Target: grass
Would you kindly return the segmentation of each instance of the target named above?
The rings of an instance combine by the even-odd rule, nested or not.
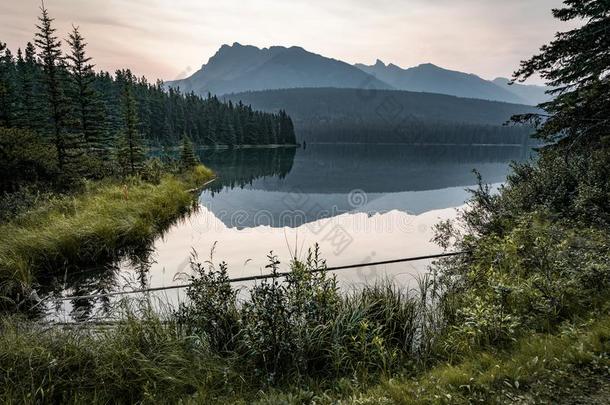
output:
[[[299,403],[306,399],[318,403],[389,404],[425,404],[514,403],[574,403],[578,400],[588,403],[592,398],[599,397],[602,402],[610,399],[610,318],[606,307],[596,318],[565,323],[557,334],[534,334],[520,339],[509,349],[492,352],[484,351],[472,354],[462,362],[454,365],[440,365],[416,377],[389,379],[373,388],[362,390],[361,386],[347,384],[343,394],[335,392],[317,392],[294,390],[288,393],[276,391],[264,396],[261,401],[265,403]]]
[[[315,249],[304,262],[292,261],[290,274],[283,282],[263,281],[239,293],[230,286],[226,264],[216,267],[210,262],[198,263],[195,256],[192,263],[193,285],[187,289],[188,300],[179,308],[157,313],[158,303],[151,303],[149,298],[123,301],[111,318],[121,320],[110,326],[46,326],[19,318],[0,318],[0,374],[5,379],[0,386],[0,403],[254,403],[405,403],[466,403],[551,402],[596,396],[607,401],[610,390],[608,379],[610,340],[610,303],[602,275],[607,272],[603,256],[592,248],[599,243],[605,248],[605,238],[578,238],[579,248],[569,243],[556,243],[554,248],[561,258],[565,249],[577,257],[580,268],[564,273],[575,266],[571,260],[554,261],[551,268],[566,286],[555,286],[562,296],[574,289],[586,291],[589,300],[576,297],[583,310],[553,322],[553,328],[519,328],[497,341],[469,338],[504,326],[494,314],[472,312],[478,294],[487,294],[488,284],[461,293],[462,300],[446,300],[429,277],[421,279],[419,293],[408,292],[386,281],[345,294],[338,291],[335,278],[323,271],[325,264]],[[525,253],[506,257],[494,255],[498,268],[513,271],[520,258],[538,254],[537,245],[546,246],[544,235],[563,236],[555,227],[551,233],[543,222],[541,230],[531,226],[518,228],[520,237],[509,235],[507,241],[480,246],[497,252],[536,235],[537,242]],[[548,320],[546,311],[531,319],[530,299],[518,299],[495,310],[518,318],[524,326]],[[525,285],[513,291],[538,300],[534,290]],[[278,271],[278,259],[270,254],[270,272]],[[500,269],[485,280],[487,284],[504,273]],[[482,305],[495,304],[493,294]],[[528,265],[533,277],[540,270]],[[505,277],[501,280],[505,288],[511,280]],[[590,263],[581,253],[588,252]]]
[[[19,318],[0,318],[0,374],[6,379],[0,386],[0,402],[71,403],[164,403],[182,400],[195,403],[240,402],[259,399],[261,390],[315,384],[321,389],[331,387],[338,379],[352,376],[360,380],[377,380],[379,375],[388,375],[409,365],[408,359],[412,354],[413,336],[417,328],[417,299],[386,283],[368,287],[345,296],[338,294],[334,278],[308,272],[309,266],[293,262],[293,275],[284,283],[262,282],[251,288],[249,300],[237,302],[235,296],[222,281],[223,267],[215,273],[206,269],[204,278],[191,289],[191,302],[179,310],[159,311],[160,305],[149,300],[125,299],[113,315],[121,321],[111,326],[89,326],[60,327],[46,326]]]
[[[357,400],[362,401],[387,399],[395,403],[468,403],[478,401],[488,403],[492,402],[503,403],[520,400],[527,401],[550,399],[556,395],[548,389],[552,386],[556,386],[578,373],[579,369],[592,368],[607,375],[610,364],[610,316],[606,315],[600,319],[587,321],[582,325],[566,324],[558,335],[536,334],[518,340],[513,350],[498,352],[481,352],[460,364],[440,366],[416,379],[387,382]]]
[[[190,210],[194,200],[193,195],[188,190],[201,185],[213,176],[210,170],[200,165],[184,176],[164,175],[157,185],[135,180],[124,183],[113,181],[88,183],[84,192],[74,195],[57,197],[0,226],[0,279],[3,295],[10,295],[15,291],[26,291],[40,278],[47,274],[63,271],[71,266],[100,262],[114,257],[128,249],[148,244],[173,221]]]
[[[121,319],[114,325],[58,327],[47,326],[20,318],[0,318],[0,401],[7,403],[282,403],[352,403],[356,404],[391,403],[462,403],[555,402],[572,398],[590,398],[599,391],[602,400],[607,400],[610,339],[610,299],[583,315],[575,315],[545,333],[517,333],[510,343],[474,346],[457,357],[445,357],[438,344],[456,326],[444,327],[431,283],[424,279],[417,295],[385,282],[340,295],[334,278],[325,273],[316,249],[304,262],[293,261],[291,274],[283,282],[263,281],[248,289],[249,297],[244,302],[230,286],[227,267],[193,261],[193,286],[186,291],[189,298],[180,308],[158,312],[159,305],[147,297],[122,301],[112,319]],[[270,254],[270,272],[277,271],[278,260]]]
[[[567,322],[554,334],[536,334],[521,338],[509,348],[495,351],[480,351],[453,365],[439,365],[412,377],[387,378],[379,384],[372,386],[348,375],[342,378],[326,380],[315,379],[271,387],[247,374],[243,366],[243,360],[236,357],[220,357],[211,353],[203,338],[186,333],[172,318],[161,320],[143,300],[136,306],[124,306],[124,320],[114,328],[88,329],[63,329],[46,327],[16,318],[5,318],[0,321],[0,369],[3,379],[0,389],[0,400],[4,403],[231,403],[337,403],[372,404],[465,403],[556,402],[560,400],[570,403],[569,398],[590,398],[600,388],[608,388],[608,372],[610,365],[610,318],[607,306],[590,319]],[[586,386],[577,382],[586,381]]]
[[[2,324],[0,366],[4,382],[0,386],[0,402],[7,403],[145,403],[167,403],[182,397],[188,397],[198,393],[199,398],[229,377],[217,363],[196,340],[180,335],[174,325],[162,322],[157,318],[151,317],[144,320],[131,318],[110,330],[98,330],[94,333],[78,330],[47,329],[17,320],[5,320]]]

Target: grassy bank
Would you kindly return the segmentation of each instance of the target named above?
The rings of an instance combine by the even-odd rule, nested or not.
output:
[[[610,307],[606,306],[588,318],[581,318],[565,323],[553,334],[533,334],[518,340],[507,349],[475,352],[456,364],[442,364],[416,376],[392,378],[370,388],[354,385],[352,381],[345,381],[343,392],[327,391],[294,390],[287,393],[276,390],[259,397],[260,403],[294,403],[313,402],[323,404],[327,403],[380,404],[406,404],[533,403],[573,404],[578,403],[605,404],[610,398],[610,317],[608,313]]]
[[[488,351],[474,354],[460,364],[440,366],[415,379],[388,381],[358,399],[362,402],[381,402],[385,399],[395,403],[470,403],[474,402],[493,403],[523,402],[530,403],[574,403],[578,397],[592,398],[600,387],[581,385],[588,377],[598,375],[600,384],[605,379],[605,389],[610,386],[608,371],[610,364],[610,317],[606,306],[606,311],[597,313],[595,318],[578,320],[562,325],[556,334],[534,334],[518,340],[512,350]]]
[[[73,266],[95,263],[113,258],[131,248],[143,246],[150,242],[174,220],[190,210],[194,201],[194,194],[190,190],[200,186],[212,177],[212,173],[201,165],[184,174],[161,176],[155,184],[134,179],[123,182],[112,180],[86,183],[84,191],[71,195],[57,196],[38,205],[6,223],[0,225],[0,282],[5,296],[15,291],[26,291],[42,275],[69,270]]]
[[[111,328],[52,328],[14,318],[5,318],[0,321],[0,369],[3,379],[0,389],[0,400],[4,403],[174,403],[348,404],[509,403],[575,403],[578,399],[592,404],[591,399],[599,397],[601,403],[606,403],[609,394],[608,371],[610,364],[610,306],[606,304],[586,317],[578,317],[562,323],[551,333],[528,334],[503,347],[475,350],[456,362],[435,361],[435,365],[413,364],[416,354],[401,355],[398,350],[405,347],[391,341],[391,336],[400,336],[387,325],[403,325],[398,308],[409,309],[414,302],[406,300],[402,306],[397,304],[395,291],[377,288],[346,298],[335,313],[337,320],[330,321],[332,338],[325,340],[320,338],[318,325],[307,338],[310,343],[305,360],[320,362],[318,371],[304,368],[307,362],[290,363],[275,376],[267,370],[252,368],[252,355],[263,347],[254,345],[249,353],[235,347],[229,354],[213,348],[205,335],[184,328],[184,324],[172,316],[162,319],[151,311],[146,301],[125,303],[122,322]],[[272,336],[268,323],[258,330]],[[257,334],[266,345],[270,341]]]

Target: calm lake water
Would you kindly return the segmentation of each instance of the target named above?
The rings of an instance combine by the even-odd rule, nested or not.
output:
[[[291,257],[303,258],[310,247],[317,243],[329,266],[372,262],[437,253],[441,250],[430,242],[434,224],[443,219],[455,217],[457,207],[463,206],[468,197],[467,188],[476,184],[472,169],[478,170],[486,183],[498,185],[505,181],[510,161],[522,161],[530,156],[529,148],[513,146],[417,146],[395,145],[329,145],[316,144],[301,148],[207,150],[199,152],[201,160],[219,175],[199,197],[200,207],[195,213],[171,227],[146,253],[135,258],[127,258],[103,271],[89,271],[58,282],[63,295],[80,295],[183,284],[185,275],[190,273],[189,259],[195,251],[202,262],[211,258],[214,263],[227,262],[232,278],[266,273],[267,256],[271,251],[280,258],[282,270],[286,269]],[[431,262],[421,261],[408,263],[366,267],[335,272],[344,289],[386,277],[410,286]],[[87,317],[98,312],[111,303],[112,299],[64,301],[52,308],[57,317],[71,319]],[[161,293],[162,299],[174,303],[184,297],[184,290],[171,290]]]

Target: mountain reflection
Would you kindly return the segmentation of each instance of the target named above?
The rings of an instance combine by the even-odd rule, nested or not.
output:
[[[315,144],[303,149],[250,149],[206,151],[201,156],[203,162],[217,172],[219,176],[213,187],[201,194],[200,202],[228,227],[239,229],[258,226],[295,227],[321,219],[348,213],[364,212],[370,215],[396,210],[416,215],[431,210],[462,205],[468,196],[464,188],[475,184],[474,168],[480,172],[485,182],[495,184],[504,182],[511,161],[523,161],[531,155],[529,148],[510,146],[458,146],[452,145],[426,146],[390,145],[337,145]]]

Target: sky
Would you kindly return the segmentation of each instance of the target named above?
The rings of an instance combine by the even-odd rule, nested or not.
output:
[[[351,63],[373,64],[376,59],[408,68],[422,63],[433,63],[446,68],[476,74],[484,78],[509,77],[522,60],[532,55],[558,31],[564,31],[574,26],[553,19],[550,9],[561,6],[561,0],[147,0],[45,0],[46,5],[61,38],[66,38],[73,24],[79,26],[89,45],[88,50],[98,69],[113,71],[120,68],[129,68],[137,74],[151,79],[173,80],[192,74],[213,55],[221,45],[235,42],[263,47],[275,45],[300,46],[310,51]],[[15,51],[32,39],[40,4],[40,0],[0,0],[0,41],[5,42]]]

